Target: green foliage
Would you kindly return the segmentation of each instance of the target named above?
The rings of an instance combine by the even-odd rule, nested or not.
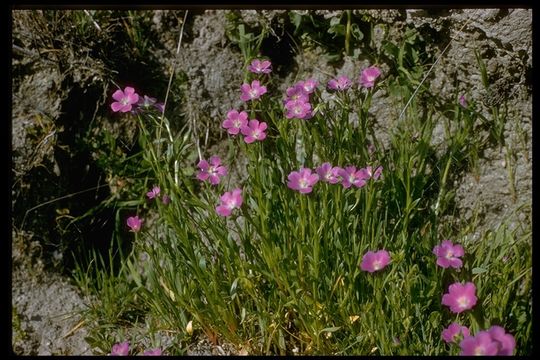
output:
[[[226,29],[226,35],[229,40],[239,48],[245,60],[245,68],[251,60],[257,57],[263,41],[268,35],[268,28],[263,23],[260,27],[252,28],[243,23],[239,14],[237,11],[231,11],[226,14],[228,20]]]
[[[502,325],[517,341],[516,354],[531,353],[532,268],[530,219],[514,229],[504,223],[496,229],[480,232],[475,222],[465,224],[448,218],[455,215],[455,179],[477,166],[478,153],[486,146],[486,140],[478,135],[483,118],[472,101],[468,107],[431,101],[428,80],[411,100],[432,58],[423,51],[423,38],[413,30],[408,30],[400,44],[383,41],[380,53],[371,53],[372,58],[389,63],[390,72],[372,89],[353,89],[324,98],[320,90],[312,95],[313,119],[285,119],[281,94],[271,92],[244,106],[250,117],[268,123],[266,140],[246,145],[240,135],[228,138],[227,154],[200,154],[204,156],[219,155],[229,170],[247,160],[244,183],[234,183],[226,176],[217,187],[197,181],[192,136],[185,128],[174,134],[167,118],[147,112],[136,117],[141,153],[136,164],[147,172],[146,190],[156,183],[172,200],[167,206],[158,198],[138,208],[156,223],[145,225],[134,241],[134,253],[149,254],[141,270],[133,256],[122,257],[118,273],[93,268],[98,258],[84,271],[78,268],[79,285],[98,295],[101,305],[91,310],[103,326],[89,339],[106,353],[117,339],[107,328],[139,321],[142,316],[156,320],[151,333],[163,328],[176,334],[179,354],[193,336],[187,325],[192,323],[196,334],[204,333],[212,342],[221,337],[252,354],[294,354],[457,355],[460,347],[442,342],[441,331],[455,320],[470,328],[473,334],[492,325]],[[328,21],[290,11],[297,37],[339,45],[329,53],[340,57],[365,40],[364,24],[349,12]],[[314,168],[327,161],[336,166],[383,166],[383,177],[358,189],[318,182],[311,194],[301,194],[286,187],[288,173],[304,167]],[[393,118],[388,141],[384,142],[374,133],[374,120],[370,113],[373,93],[384,88],[397,112],[411,99],[403,118]],[[440,302],[450,283],[472,281],[477,287],[478,303],[473,310],[456,315]],[[245,27],[231,11],[229,38],[239,46],[247,64],[256,56],[266,33]],[[438,268],[432,249],[446,238],[465,247],[464,265],[460,270]],[[391,262],[384,270],[371,274],[360,270],[359,265],[365,252],[384,248],[391,253]],[[223,192],[240,186],[245,203],[228,218],[218,216],[215,209]],[[435,126],[443,121],[444,134],[440,144],[433,141]],[[256,75],[246,72],[244,81],[252,81]]]
[[[239,157],[247,158],[247,181],[242,184],[222,183],[215,187],[200,183],[174,164],[188,155],[189,137],[175,137],[167,131],[167,120],[139,121],[145,140],[145,156],[152,165],[156,181],[172,200],[168,206],[155,201],[155,210],[159,217],[154,231],[146,233],[148,241],[139,244],[150,256],[147,281],[145,297],[152,311],[174,330],[187,336],[186,327],[189,321],[212,340],[221,336],[254,354],[423,354],[427,355],[456,354],[460,348],[447,346],[440,338],[441,330],[457,319],[475,333],[491,324],[500,324],[518,339],[518,352],[527,352],[530,347],[530,245],[527,234],[512,242],[512,235],[502,227],[484,235],[486,240],[473,243],[455,233],[452,240],[464,244],[467,255],[462,271],[437,268],[432,250],[444,237],[437,232],[445,216],[453,212],[450,168],[458,174],[468,168],[473,149],[471,112],[454,107],[456,125],[449,124],[441,156],[431,140],[439,114],[434,106],[414,100],[404,118],[396,121],[388,146],[384,148],[371,129],[373,125],[369,113],[373,90],[351,89],[325,101],[317,92],[311,100],[316,111],[311,120],[285,119],[278,94],[276,103],[266,95],[259,102],[248,102],[246,111],[269,124],[267,140],[246,145],[239,136],[229,140],[230,151],[223,163],[231,167]],[[287,188],[285,179],[290,172],[304,166],[313,168],[325,161],[343,167],[352,165],[384,166],[383,179],[359,189],[319,183],[311,194],[304,195]],[[406,98],[423,75],[414,52],[403,44],[396,54],[398,74],[386,80],[391,95]],[[441,303],[442,295],[454,281],[474,281],[480,304],[470,313],[454,316]],[[235,187],[242,187],[244,203],[240,211],[229,218],[222,218],[214,212],[220,195]],[[389,249],[393,261],[383,272],[372,274],[360,271],[359,264],[365,251]],[[495,261],[511,254],[523,257],[518,261]],[[369,154],[367,144],[375,144],[375,153]],[[514,298],[502,289],[514,287]],[[154,142],[152,134],[165,133]],[[357,122],[351,121],[350,114],[356,114]]]
[[[16,306],[12,306],[11,321],[12,319],[12,335],[13,339],[12,341],[14,344],[20,342],[27,341],[28,339],[28,334],[22,329],[20,316],[17,310]]]
[[[341,15],[325,19],[322,15],[317,15],[310,11],[306,13],[302,13],[294,11],[289,12],[290,21],[294,28],[294,35],[299,36],[302,42],[305,47],[320,46],[326,50],[325,55],[330,62],[334,62],[342,60],[344,55],[352,56],[358,58],[366,44],[365,33],[369,30],[369,25],[363,18],[353,14],[351,10],[344,10]]]
[[[497,85],[501,83],[501,82],[490,83],[490,79],[483,59],[477,51],[475,51],[475,55],[480,73],[482,84],[486,93],[484,97],[486,106],[490,109],[491,115],[491,119],[481,117],[484,122],[486,127],[489,129],[490,139],[493,143],[497,144],[502,148],[505,144],[505,137],[504,135],[506,119],[508,115],[508,107],[503,95],[500,93],[502,89],[497,89]]]
[[[493,325],[499,325],[507,329],[517,329],[514,333],[517,344],[525,349],[532,349],[532,338],[530,317],[532,306],[532,256],[531,229],[526,227],[522,224],[512,226],[504,221],[496,230],[486,232],[480,240],[476,242],[469,241],[471,253],[469,266],[465,267],[464,271],[470,272],[473,280],[478,287],[479,298],[483,298],[481,308],[485,313],[483,328]]]
[[[132,260],[120,251],[121,247],[117,245],[109,247],[108,257],[104,259],[101,254],[90,250],[88,258],[80,260],[72,274],[77,285],[91,300],[87,309],[83,311],[85,320],[90,331],[86,340],[91,346],[100,349],[105,355],[110,352],[113,344],[117,342],[118,328],[126,328],[141,321],[147,310],[139,294],[140,289],[133,280],[129,281],[127,263]]]

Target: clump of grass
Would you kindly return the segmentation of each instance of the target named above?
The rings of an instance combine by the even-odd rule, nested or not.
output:
[[[21,319],[16,307],[17,306],[12,306],[12,312],[11,316],[12,322],[12,332],[13,336],[12,340],[12,344],[16,344],[28,340],[28,335],[24,329],[22,327],[21,323]]]
[[[382,74],[376,64],[360,70],[358,79],[328,78],[307,90],[311,78],[292,85],[285,95],[276,92],[270,85],[272,74],[268,59],[247,57],[245,63],[250,65],[238,87],[245,104],[223,115],[222,124],[228,135],[228,154],[201,152],[199,161],[188,168],[179,167],[179,159],[186,159],[193,144],[188,133],[173,134],[165,116],[138,104],[128,89],[120,90],[114,101],[129,105],[125,116],[134,116],[141,131],[143,156],[152,169],[154,186],[147,189],[148,213],[127,218],[127,224],[135,234],[135,246],[149,256],[142,274],[132,265],[127,266],[136,288],[153,315],[170,329],[190,339],[190,325],[216,343],[222,338],[253,354],[324,354],[431,355],[467,353],[466,342],[497,324],[515,339],[517,355],[531,352],[531,235],[526,229],[512,230],[506,225],[484,233],[478,241],[470,241],[471,228],[454,229],[444,223],[453,211],[453,170],[467,170],[477,154],[473,137],[475,114],[454,104],[455,123],[446,128],[446,143],[439,149],[431,141],[440,113],[417,93],[406,63],[400,62],[394,76]],[[373,131],[370,112],[373,94],[384,87],[408,107],[391,131],[389,143],[384,146]],[[448,343],[440,335],[453,321],[467,327],[471,333]],[[233,182],[230,171],[241,156],[247,159],[245,182]],[[463,252],[434,254],[448,239]],[[464,283],[473,288],[473,294],[458,294]],[[415,80],[422,78],[421,66],[414,62]],[[455,260],[452,266],[441,265],[436,257]],[[491,338],[497,352],[503,352],[501,341]],[[156,218],[152,227],[146,222],[150,214]]]

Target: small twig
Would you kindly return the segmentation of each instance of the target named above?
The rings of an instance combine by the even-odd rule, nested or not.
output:
[[[205,148],[208,144],[209,134],[209,131],[210,127],[207,127],[205,137],[205,143],[204,141]]]
[[[177,60],[180,51],[184,29],[184,25],[185,25],[188,13],[188,10],[186,10],[180,31],[179,38],[177,46],[176,54],[171,67],[171,73],[169,78],[168,85],[165,97],[161,119],[162,123],[164,120],[164,116],[171,86],[173,77],[174,77]]]
[[[33,56],[39,56],[39,54],[35,52],[29,50],[25,48],[23,48],[17,45],[13,44],[12,47],[12,49],[16,52],[18,52],[26,55]]]
[[[442,52],[430,68],[412,95],[401,112],[398,118],[398,119],[402,119],[401,118],[411,102],[414,98],[433,69],[438,63],[441,59],[449,47],[453,40],[455,40],[455,37],[452,37]],[[459,30],[458,35],[464,28],[472,19],[472,15]]]
[[[314,69],[321,73],[326,75],[331,78],[335,76],[336,75],[332,74],[321,68],[319,68],[315,66]]]
[[[82,320],[73,328],[64,335],[63,338],[67,338],[68,337],[74,333],[85,324],[85,320]]]
[[[200,140],[198,136],[196,136],[196,146],[198,153],[199,160],[200,160],[204,159],[202,158],[202,154],[200,146]]]
[[[12,50],[16,53],[29,56],[32,57],[41,57],[41,54],[35,51],[30,50],[13,44],[12,46]],[[49,59],[42,57],[44,58],[40,58],[40,61],[44,61],[44,62],[52,64],[56,64],[57,63]]]
[[[101,31],[101,29],[97,22],[96,22],[92,16],[88,11],[89,10],[84,10],[85,14],[90,18],[94,25],[97,29],[99,31]]]
[[[165,97],[163,105],[163,109],[161,117],[161,123],[158,129],[158,139],[161,138],[161,132],[162,126],[165,121],[165,112],[168,100],[168,96],[170,91],[171,86],[173,77],[175,73],[176,66],[181,46],[184,29],[188,13],[188,10],[185,10],[184,16],[181,27],[175,57],[172,64],[171,69],[171,73],[169,79]],[[175,173],[175,184],[178,185],[177,170],[179,165],[177,160],[174,161]],[[169,136],[171,136],[170,133],[169,131]]]

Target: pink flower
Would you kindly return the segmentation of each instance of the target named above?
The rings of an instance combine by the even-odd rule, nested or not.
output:
[[[342,184],[344,188],[348,188],[353,185],[360,188],[365,185],[370,176],[365,168],[357,170],[355,166],[349,166],[344,169],[338,169],[338,173],[342,178]]]
[[[162,198],[162,202],[164,205],[168,205],[171,201],[171,200],[170,196],[165,194]]]
[[[146,106],[141,100],[139,97],[139,101],[136,105],[136,107],[133,107],[131,111],[129,111],[133,114],[139,114],[143,113],[144,109],[148,109],[149,107],[146,103]],[[164,111],[164,103],[156,103],[151,106],[156,109],[161,113],[165,112]]]
[[[221,216],[229,216],[234,208],[240,208],[243,202],[243,199],[241,194],[242,190],[237,188],[232,191],[224,193],[220,198],[221,203],[216,208],[217,213]]]
[[[223,121],[222,126],[223,128],[227,129],[228,133],[232,135],[237,135],[240,131],[241,127],[247,125],[248,121],[248,116],[247,112],[243,111],[239,113],[237,110],[230,110],[227,114],[227,119]]]
[[[339,170],[342,168],[336,167],[332,167],[332,166],[329,162],[325,162],[320,166],[316,168],[316,172],[319,176],[319,180],[327,182],[331,184],[335,184],[339,182],[341,178],[339,174]]]
[[[308,102],[309,100],[309,94],[304,90],[303,86],[297,84],[293,86],[288,88],[287,88],[286,92],[287,98],[286,103],[293,100],[298,100],[302,102]]]
[[[288,119],[295,118],[302,119],[306,119],[310,118],[312,114],[311,111],[311,104],[308,102],[304,102],[301,100],[290,100],[284,105],[287,111],[286,116]]]
[[[374,86],[375,80],[379,77],[381,73],[379,68],[378,68],[374,66],[367,68],[362,71],[359,81],[362,86],[366,88],[370,88]]]
[[[149,199],[154,199],[155,197],[159,197],[160,191],[160,187],[156,186],[154,186],[151,191],[147,192],[147,194],[146,194]]]
[[[454,322],[447,327],[449,328],[444,329],[441,334],[443,340],[447,343],[455,343],[458,338],[461,334],[465,337],[469,336],[469,329],[466,327],[459,324],[455,322]]]
[[[301,87],[307,95],[313,93],[318,85],[318,81],[312,78],[311,78],[304,81],[299,81],[297,84],[297,86]]]
[[[388,265],[390,261],[390,257],[389,253],[385,250],[380,250],[375,252],[369,251],[363,256],[362,261],[360,266],[361,270],[366,271],[372,273],[376,271],[381,270]]]
[[[462,350],[461,355],[513,355],[516,344],[514,337],[510,334],[505,332],[504,328],[495,325],[486,331],[481,331],[476,334],[476,336],[467,336],[461,341],[460,346]]]
[[[135,233],[140,231],[142,223],[142,220],[137,216],[132,216],[134,217],[129,217],[127,220],[127,224],[131,229],[130,231]]]
[[[366,169],[367,172],[369,176],[376,180],[378,180],[382,173],[383,168],[382,166],[378,166],[375,170],[374,173],[371,166],[367,166]]]
[[[252,80],[251,87],[249,84],[245,83],[241,85],[241,89],[242,93],[241,96],[241,100],[246,101],[259,99],[258,98],[267,92],[267,88],[264,86],[260,86],[260,82],[258,80],[254,80],[253,82]]]
[[[143,97],[139,96],[139,99],[135,107],[132,108],[131,113],[136,114],[142,113],[144,110],[150,108],[151,106],[155,106],[156,100],[155,98],[144,95]]]
[[[351,80],[346,76],[339,76],[338,78],[330,80],[328,83],[328,88],[339,91],[348,89],[352,84]]]
[[[119,343],[113,345],[110,355],[115,356],[125,356],[129,355],[129,342],[125,341],[127,342],[123,342]]]
[[[241,127],[241,133],[245,136],[244,141],[249,144],[257,140],[260,141],[264,140],[266,137],[266,133],[264,132],[267,128],[267,124],[264,122],[260,122],[255,119],[249,121],[249,124]]]
[[[505,332],[505,329],[498,325],[494,325],[489,329],[487,331],[490,335],[493,340],[498,343],[498,350],[497,355],[512,355],[515,348],[516,344],[514,337],[510,334]]]
[[[460,343],[461,350],[461,355],[496,355],[498,351],[498,343],[491,338],[490,334],[486,331],[481,331],[475,336],[466,336]]]
[[[444,240],[441,245],[437,245],[433,248],[433,252],[437,257],[437,265],[444,268],[452,267],[455,268],[460,268],[462,265],[462,260],[458,258],[464,255],[464,248],[460,245],[455,245],[449,240]]]
[[[203,159],[199,161],[198,166],[200,170],[196,178],[202,181],[209,180],[212,185],[216,185],[220,183],[220,177],[227,176],[227,170],[225,166],[221,166],[221,159],[217,156],[213,156],[209,158],[209,162]]]
[[[111,105],[112,110],[115,112],[119,111],[124,113],[132,110],[132,105],[137,103],[139,100],[139,96],[132,87],[126,87],[123,91],[119,89],[114,92],[112,96],[115,101]]]
[[[467,108],[468,107],[468,103],[464,95],[461,95],[459,98],[459,103],[463,108]]]
[[[267,60],[262,61],[258,59],[254,59],[248,67],[248,70],[254,73],[259,74],[265,73],[266,74],[270,73],[272,71],[271,66],[271,62]]]
[[[162,350],[159,348],[155,348],[153,349],[149,349],[144,351],[143,355],[150,356],[161,356],[162,354]]]
[[[136,106],[144,108],[148,108],[152,106],[156,103],[157,99],[146,95],[145,95],[141,98],[140,96]]]
[[[451,284],[449,287],[449,292],[443,295],[442,302],[443,305],[449,306],[451,311],[455,313],[460,313],[464,311],[472,308],[476,305],[477,299],[475,294],[476,288],[472,282],[468,282],[464,285],[457,283]]]
[[[312,187],[318,182],[319,178],[318,174],[312,173],[312,169],[306,168],[302,168],[298,171],[292,171],[288,176],[288,181],[287,186],[291,189],[296,190],[303,194],[312,192]]]
[[[154,104],[154,107],[161,113],[163,113],[165,108],[165,107],[164,103],[158,103]]]

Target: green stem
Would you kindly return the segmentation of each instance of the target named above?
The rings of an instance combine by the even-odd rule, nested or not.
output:
[[[300,228],[301,236],[299,240],[297,240],[297,245],[299,265],[299,277],[302,277],[303,271],[303,252],[302,245],[306,240],[306,219],[307,215],[306,208],[306,199],[304,193],[300,195],[300,204],[301,210],[299,215],[300,223]]]
[[[511,151],[507,145],[506,148],[506,152],[505,156],[506,160],[506,166],[508,170],[508,177],[510,190],[512,198],[512,200],[515,204],[517,197],[515,185],[515,168],[513,167],[512,160],[512,155]]]
[[[451,163],[452,156],[449,156],[447,160],[441,181],[439,194],[435,205],[435,215],[438,216],[440,211],[440,201],[441,203],[443,196],[444,198],[445,187],[447,178]]]
[[[351,24],[351,10],[346,10],[347,16],[346,34],[345,39],[345,49],[346,55],[350,55],[350,44]]]
[[[317,286],[318,282],[315,280],[319,278],[319,265],[320,243],[320,239],[317,235],[317,233],[312,231],[312,235],[311,235],[313,243],[313,281],[312,279],[313,287],[313,296],[315,300],[318,300],[317,291]],[[308,204],[310,216],[310,223],[314,225],[317,219],[313,205],[313,202],[308,200]]]

